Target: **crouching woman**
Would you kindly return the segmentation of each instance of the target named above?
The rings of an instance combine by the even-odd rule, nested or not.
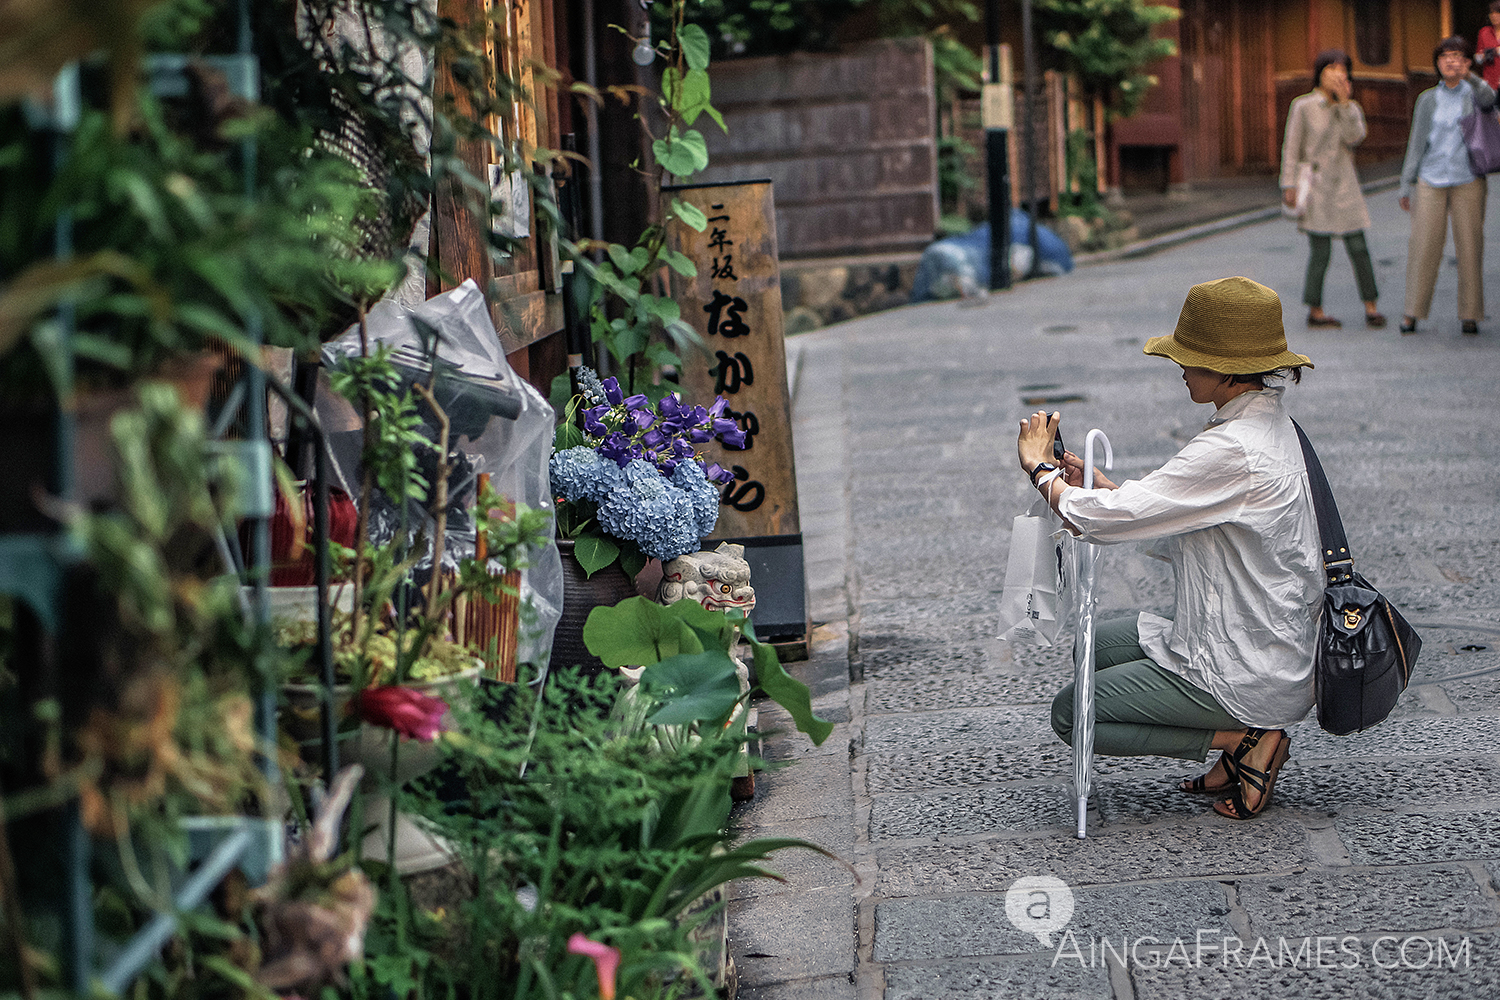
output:
[[[1165,465],[1141,479],[1116,484],[1095,472],[1095,488],[1082,490],[1083,462],[1067,452],[1062,470],[1048,462],[1059,417],[1039,412],[1020,424],[1019,463],[1078,537],[1095,544],[1157,540],[1173,566],[1175,603],[1171,619],[1147,613],[1101,623],[1096,632],[1096,752],[1108,755],[1156,755],[1203,761],[1211,748],[1223,751],[1210,771],[1182,783],[1181,791],[1216,796],[1215,810],[1234,819],[1249,819],[1265,809],[1291,744],[1285,729],[1303,718],[1314,703],[1312,671],[1323,578],[1316,519],[1300,444],[1275,380],[1298,381],[1310,358],[1287,350],[1280,300],[1270,288],[1234,276],[1191,288],[1173,334],[1148,340],[1144,352],[1177,362],[1192,401],[1216,406],[1206,427]],[[1073,739],[1073,688],[1070,684],[1054,700],[1051,724],[1065,743]]]

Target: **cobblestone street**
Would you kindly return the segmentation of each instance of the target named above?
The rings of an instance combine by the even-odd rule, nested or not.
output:
[[[1500,318],[1487,321],[1479,338],[1459,335],[1453,258],[1442,269],[1432,314],[1415,337],[1398,334],[1408,222],[1390,190],[1370,197],[1370,242],[1389,326],[1367,331],[1342,249],[1330,268],[1326,306],[1344,330],[1306,330],[1300,296],[1307,241],[1285,220],[1257,224],[1137,259],[1090,266],[980,301],[902,308],[791,339],[799,486],[816,641],[811,660],[797,666],[838,730],[820,749],[795,732],[766,740],[766,757],[796,763],[761,776],[756,800],[739,815],[749,834],[807,836],[854,866],[788,853],[779,860],[788,882],[737,885],[730,934],[745,998],[897,1000],[1245,997],[1487,998],[1500,995],[1500,400]],[[1291,759],[1263,816],[1245,823],[1214,815],[1208,799],[1175,791],[1194,764],[1160,758],[1099,758],[1087,840],[1075,839],[1069,801],[1071,752],[1048,727],[1049,701],[1071,678],[1071,650],[1003,644],[996,639],[1011,520],[1034,496],[1015,464],[1016,424],[1030,410],[1061,409],[1064,439],[1078,452],[1090,427],[1106,430],[1114,447],[1116,480],[1142,476],[1200,431],[1212,410],[1190,403],[1176,364],[1141,353],[1145,338],[1170,332],[1190,284],[1234,273],[1269,284],[1282,296],[1289,344],[1318,365],[1287,392],[1288,407],[1318,448],[1342,511],[1358,569],[1405,610],[1425,640],[1417,675],[1391,719],[1363,735],[1331,737],[1310,717],[1292,731]],[[1129,545],[1104,549],[1099,571],[1100,612],[1171,611],[1171,572]],[[1006,890],[1021,876],[1057,876],[1076,900],[1072,918],[1048,946],[1006,918]],[[1486,276],[1493,297],[1500,286],[1500,220],[1491,212]],[[762,706],[763,730],[778,717]]]

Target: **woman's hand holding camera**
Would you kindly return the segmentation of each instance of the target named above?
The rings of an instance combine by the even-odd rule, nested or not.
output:
[[[1021,423],[1018,441],[1018,457],[1022,470],[1030,476],[1040,463],[1054,463],[1053,441],[1056,437],[1060,420],[1060,412],[1055,411],[1050,416],[1043,411],[1038,411]],[[1085,466],[1082,459],[1070,451],[1064,451],[1061,468],[1062,474],[1060,478],[1069,486],[1083,487]],[[1094,474],[1093,489],[1116,489],[1118,485],[1108,479],[1096,468]]]

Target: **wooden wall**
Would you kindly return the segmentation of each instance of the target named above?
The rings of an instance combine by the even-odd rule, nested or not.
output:
[[[726,117],[727,136],[705,119],[699,125],[708,137],[710,168],[694,180],[719,181],[767,178],[773,180],[780,254],[783,258],[918,249],[932,240],[938,217],[935,103],[931,50],[925,38],[866,42],[837,54],[805,54],[718,62],[712,69],[714,103]]]
[[[1265,172],[1279,160],[1280,129],[1274,80],[1276,52],[1271,0],[1240,0],[1226,4],[1220,0],[1183,0],[1179,32],[1185,177],[1202,178]]]
[[[1185,180],[1276,171],[1290,101],[1312,89],[1311,69],[1319,51],[1339,47],[1352,55],[1356,96],[1365,110],[1370,134],[1356,156],[1361,163],[1387,161],[1403,154],[1415,96],[1435,82],[1430,53],[1453,9],[1448,0],[1308,0],[1296,4],[1271,0],[1180,0],[1178,67],[1165,60],[1159,73],[1177,72],[1180,78],[1181,155]],[[1385,47],[1361,48],[1360,40],[1382,39]],[[1383,17],[1381,25],[1359,19]]]
[[[508,257],[497,257],[489,247],[490,212],[473,210],[464,192],[449,184],[436,191],[432,200],[430,250],[441,271],[429,275],[427,293],[435,296],[470,278],[485,292],[502,347],[513,369],[545,391],[551,377],[564,368],[566,359],[561,340],[563,316],[558,255],[554,235],[537,211],[529,190],[525,195],[528,234]],[[524,151],[559,148],[562,130],[571,127],[571,108],[558,100],[556,88],[544,85],[539,67],[554,68],[567,57],[567,28],[559,20],[566,8],[553,0],[438,0],[438,15],[468,26],[490,20],[498,28],[488,53],[498,72],[519,80],[532,100],[516,100],[490,119],[491,129]],[[471,174],[486,179],[496,158],[487,142],[460,140],[456,151]],[[450,66],[440,63],[434,80],[437,99],[452,96],[467,110],[461,89],[453,86]]]

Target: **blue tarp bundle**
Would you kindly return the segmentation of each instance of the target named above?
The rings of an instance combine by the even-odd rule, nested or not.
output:
[[[969,233],[936,241],[924,250],[914,281],[910,302],[914,303],[968,294],[989,287],[990,255],[989,223],[982,223]],[[1070,272],[1074,265],[1068,246],[1056,233],[1039,223],[1037,227],[1037,248],[1041,258],[1041,273],[1053,275]],[[1010,220],[1012,248],[1025,248],[1021,256],[1029,258],[1029,216],[1019,208],[1012,209]]]

